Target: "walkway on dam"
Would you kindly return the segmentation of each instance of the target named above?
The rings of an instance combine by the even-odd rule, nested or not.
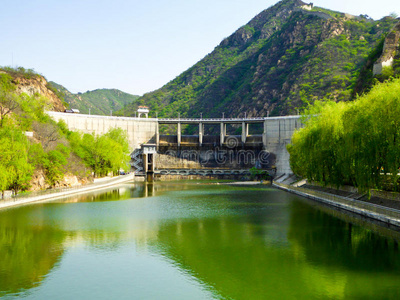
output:
[[[178,123],[187,124],[197,124],[201,123],[214,124],[224,123],[235,124],[240,124],[244,122],[253,123],[263,123],[266,119],[270,119],[269,118],[261,117],[255,117],[253,118],[159,118],[155,120],[157,120],[159,124],[174,124]]]

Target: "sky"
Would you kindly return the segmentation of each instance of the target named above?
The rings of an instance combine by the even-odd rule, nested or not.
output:
[[[27,69],[33,69],[50,80],[62,85],[74,93],[103,88],[115,88],[131,94],[140,95],[158,89],[192,66],[213,50],[225,38],[229,36],[259,13],[279,1],[272,0],[106,0],[0,0],[0,66],[21,66]],[[400,16],[400,7],[399,0],[313,0],[314,5],[355,15],[366,14],[376,20],[393,12]]]

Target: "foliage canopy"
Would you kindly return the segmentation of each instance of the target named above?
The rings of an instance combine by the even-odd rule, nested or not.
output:
[[[32,176],[35,172],[42,171],[49,186],[56,186],[64,177],[65,173],[69,172],[82,177],[90,176],[92,170],[95,176],[106,175],[110,172],[118,172],[121,168],[128,170],[129,150],[126,133],[121,129],[114,129],[104,135],[98,136],[70,132],[64,122],[55,123],[45,112],[49,107],[49,100],[38,94],[31,95],[15,93],[16,87],[12,76],[15,72],[19,77],[23,71],[26,76],[35,76],[29,71],[19,69],[10,73],[0,73],[0,191],[11,189],[16,193],[29,188]],[[28,131],[34,132],[34,138],[29,138],[24,134]]]
[[[354,101],[345,103],[324,102],[318,102],[308,110],[305,119],[305,127],[295,132],[292,138],[292,144],[288,145],[292,170],[297,174],[310,180],[339,187],[346,184],[351,184],[358,187],[362,190],[369,190],[375,188],[399,191],[400,143],[400,79],[394,79],[374,86],[370,92]]]

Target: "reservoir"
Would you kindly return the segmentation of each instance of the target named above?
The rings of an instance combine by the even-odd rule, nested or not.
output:
[[[153,184],[139,183],[126,184],[97,192],[44,203],[33,204],[0,211],[0,298],[5,299],[400,299],[400,254],[399,250],[400,232],[395,230],[267,186],[231,186],[207,182],[157,182]]]

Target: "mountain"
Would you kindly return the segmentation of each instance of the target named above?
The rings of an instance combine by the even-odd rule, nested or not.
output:
[[[123,108],[126,104],[130,103],[134,103],[139,97],[139,96],[129,94],[116,89],[98,89],[93,91],[89,91],[82,93],[74,94],[70,92],[64,87],[54,82],[50,82],[50,85],[57,90],[60,95],[64,98],[65,102],[69,104],[70,108],[79,109],[81,113],[89,114],[89,108],[91,114],[106,115],[110,115],[111,111],[114,112],[119,110]]]
[[[0,75],[7,75],[12,77],[10,78],[6,77],[2,78],[3,82],[0,83],[0,91],[3,84],[13,86],[12,91],[19,95],[21,94],[25,94],[31,97],[38,95],[45,97],[49,106],[46,108],[55,111],[60,111],[60,112],[65,110],[65,104],[62,100],[58,95],[55,90],[51,88],[45,77],[37,73],[31,69],[26,69],[22,67],[19,67],[15,69],[10,67],[0,67]],[[7,81],[11,81],[8,84]],[[2,93],[0,96],[4,96]]]
[[[146,105],[160,116],[168,117],[177,116],[179,112],[182,117],[197,117],[202,113],[203,117],[220,117],[224,112],[226,117],[247,116],[285,115],[295,113],[317,99],[329,98],[338,101],[351,100],[354,95],[354,89],[368,60],[369,55],[381,44],[384,37],[399,20],[391,17],[386,17],[378,21],[373,20],[366,15],[354,16],[317,7],[298,0],[283,0],[262,12],[223,41],[209,54],[192,67],[161,88],[142,97],[124,108],[123,114],[132,116],[139,105]]]

